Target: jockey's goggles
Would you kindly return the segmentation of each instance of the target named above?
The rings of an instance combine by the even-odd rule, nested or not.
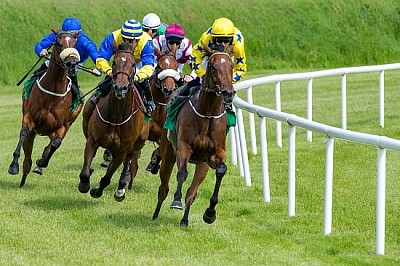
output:
[[[158,29],[156,28],[149,28],[143,27],[143,31],[146,32],[150,31],[151,29],[152,33],[156,33]]]
[[[213,40],[213,42],[217,44],[218,43],[232,44],[233,40],[233,37],[214,37]]]
[[[179,46],[182,42],[182,39],[178,38],[168,38],[167,41],[169,45],[173,45],[175,44]]]

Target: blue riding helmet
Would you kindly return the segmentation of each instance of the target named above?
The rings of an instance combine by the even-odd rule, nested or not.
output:
[[[62,25],[62,30],[67,31],[72,31],[79,30],[79,32],[82,28],[80,21],[77,18],[71,17],[65,19]]]

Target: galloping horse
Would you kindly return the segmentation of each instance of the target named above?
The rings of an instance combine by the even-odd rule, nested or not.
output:
[[[155,73],[151,81],[151,89],[154,100],[156,104],[156,108],[150,121],[145,126],[144,130],[148,129],[148,140],[160,144],[160,139],[166,117],[166,106],[172,92],[176,91],[178,87],[176,83],[180,78],[180,75],[177,70],[178,68],[178,63],[176,57],[176,46],[175,50],[165,53],[160,52],[156,47],[155,49],[155,53],[157,57],[157,65],[155,69]],[[159,148],[158,148],[152,152],[152,162],[150,163],[152,166],[151,173],[157,174],[161,157],[159,152]],[[131,190],[133,179],[136,175],[138,168],[138,164],[139,154],[135,154],[132,158],[130,169],[131,169],[132,178],[128,187]]]
[[[80,182],[78,188],[81,193],[87,193],[90,188],[90,177],[92,173],[90,166],[98,148],[101,147],[108,149],[112,154],[112,159],[103,178],[101,178],[99,187],[95,187],[90,190],[90,195],[96,198],[101,197],[104,189],[110,184],[112,176],[119,166],[124,162],[124,168],[121,175],[118,188],[114,195],[115,200],[122,201],[125,196],[125,186],[130,181],[129,169],[130,162],[133,151],[141,150],[147,138],[146,133],[142,139],[141,135],[144,124],[143,103],[137,89],[134,84],[135,66],[135,61],[133,51],[138,43],[123,43],[118,48],[114,56],[112,67],[112,83],[110,93],[96,104],[95,111],[90,112],[90,100],[86,104],[83,113],[83,129],[86,140],[86,144],[84,154],[84,164],[80,174]]]
[[[182,194],[182,186],[188,175],[187,166],[188,162],[195,164],[195,172],[191,185],[187,191],[185,202],[185,211],[180,224],[188,227],[190,208],[197,194],[198,189],[201,183],[206,177],[209,167],[216,170],[216,181],[214,190],[210,203],[203,216],[203,220],[211,225],[216,219],[215,207],[218,202],[218,195],[222,179],[227,170],[225,145],[227,124],[227,119],[224,104],[231,104],[236,93],[232,84],[233,63],[228,53],[222,52],[213,52],[206,46],[207,51],[211,53],[202,86],[183,106],[176,118],[175,133],[169,132],[168,138],[165,129],[162,135],[160,146],[162,158],[160,172],[160,178],[161,182],[158,193],[158,202],[153,216],[153,220],[157,218],[163,202],[168,194],[169,188],[168,184],[175,161],[175,153],[178,170],[177,175],[178,185],[171,208],[182,208],[181,200]]]
[[[67,74],[73,74],[76,66],[80,60],[79,52],[74,48],[77,41],[77,37],[74,33],[66,31],[57,31],[52,28],[51,30],[57,35],[47,71],[44,75],[33,84],[29,99],[22,97],[23,101],[22,111],[23,115],[22,124],[19,141],[13,155],[13,160],[9,167],[8,173],[15,175],[19,173],[19,167],[18,160],[20,156],[21,147],[23,147],[25,157],[23,163],[23,174],[20,187],[24,186],[27,176],[31,170],[32,162],[31,158],[34,141],[36,134],[48,136],[51,141],[45,148],[40,159],[36,161],[35,173],[42,174],[42,169],[48,166],[49,161],[54,153],[60,146],[70,127],[78,116],[82,108],[82,104],[77,107],[73,112],[69,108],[72,103],[73,97],[71,89],[71,81]]]

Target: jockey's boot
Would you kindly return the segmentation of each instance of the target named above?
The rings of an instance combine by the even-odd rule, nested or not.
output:
[[[33,76],[36,78],[40,77],[48,68],[46,64],[47,63],[42,63],[39,68],[34,71]]]
[[[110,151],[107,149],[105,149],[103,156],[103,160],[104,160],[101,164],[101,166],[107,168],[110,163],[112,159],[112,155]]]
[[[191,92],[191,88],[201,85],[200,79],[201,78],[197,77],[196,78],[190,81],[182,87],[178,94],[176,96],[176,104],[178,105],[185,101],[192,93]]]
[[[79,88],[77,77],[76,75],[69,75],[69,77],[71,80],[71,87],[73,94],[73,101],[74,101],[78,98],[80,97],[80,93]]]
[[[92,104],[96,104],[99,100],[101,98],[105,96],[110,92],[111,88],[111,83],[112,79],[110,76],[106,76],[98,85],[96,90],[94,94],[91,96],[90,101]]]
[[[150,117],[151,117],[156,108],[150,88],[149,80],[147,79],[146,79],[141,82],[138,82],[137,84],[144,93],[145,98],[144,101],[143,100],[146,110],[146,115]]]

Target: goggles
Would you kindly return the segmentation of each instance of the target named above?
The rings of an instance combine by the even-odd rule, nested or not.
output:
[[[182,39],[176,38],[168,38],[167,41],[169,45],[173,45],[175,44],[179,46],[182,42]]]
[[[213,42],[217,44],[218,43],[232,44],[233,40],[233,37],[214,37],[213,40]]]
[[[143,27],[143,31],[146,32],[152,31],[150,32],[155,33],[156,33],[158,29],[156,28],[151,29],[153,28],[149,28]]]

